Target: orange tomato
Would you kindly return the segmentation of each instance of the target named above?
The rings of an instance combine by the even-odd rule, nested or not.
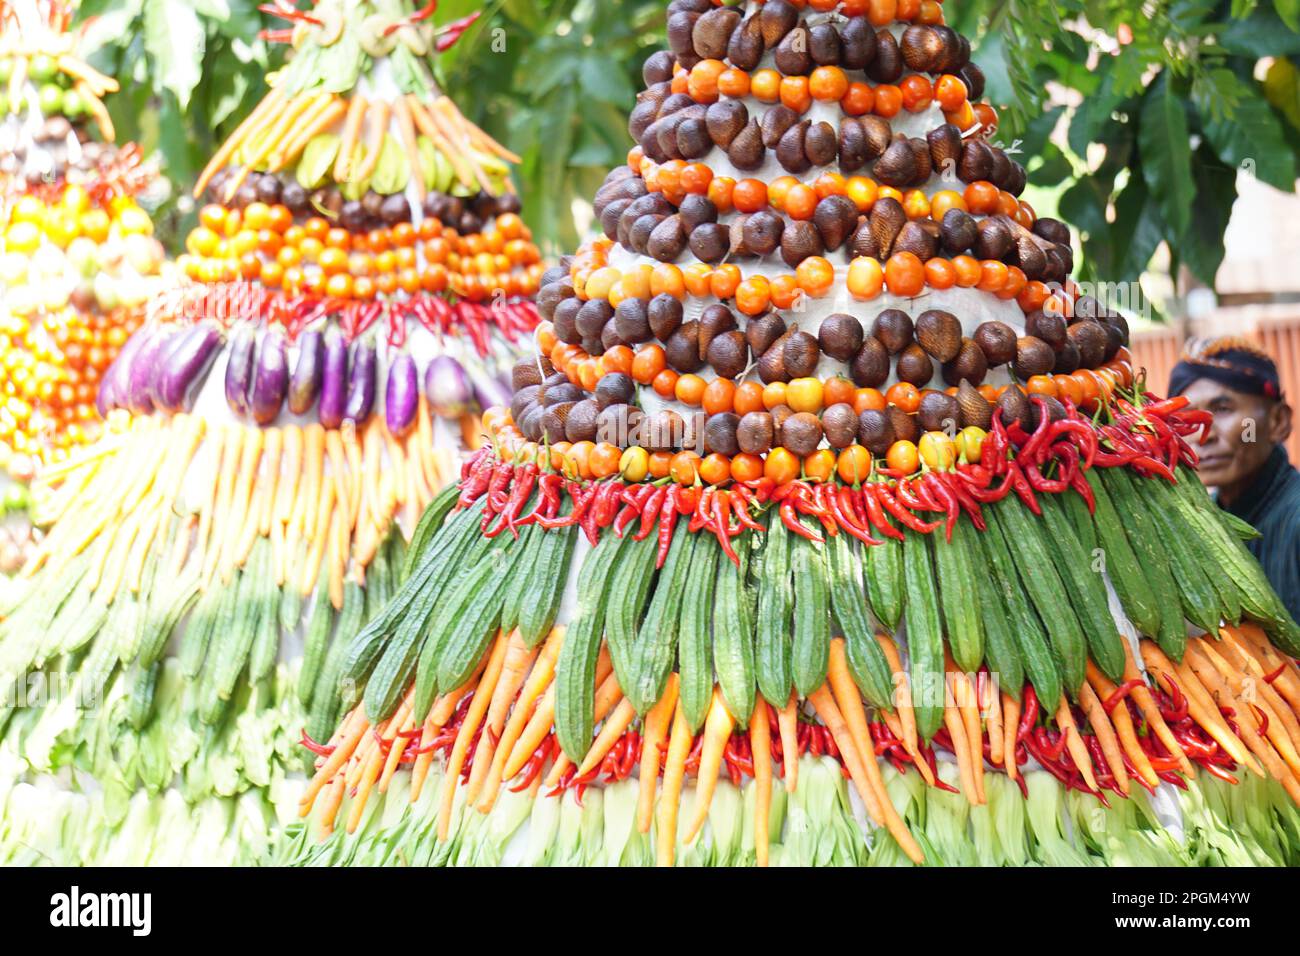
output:
[[[634,380],[642,384],[649,384],[666,366],[666,358],[663,348],[655,342],[642,348],[636,353],[631,366],[631,374]]]
[[[703,391],[701,402],[703,410],[709,415],[733,411],[734,403],[734,398],[737,388],[733,380],[727,378],[719,377],[708,383]]]
[[[852,404],[855,397],[856,388],[853,382],[842,376],[837,375],[829,377],[824,381],[822,399],[826,407],[841,403]]]
[[[775,482],[778,486],[798,478],[800,471],[800,463],[797,457],[783,447],[778,447],[769,452],[764,463],[764,476]]]
[[[615,474],[620,470],[620,461],[623,453],[618,446],[608,442],[602,442],[594,446],[588,458],[589,466],[595,478],[605,478]]]
[[[665,368],[654,377],[651,384],[656,393],[665,398],[675,398],[677,384],[679,377],[678,373],[671,369]]]
[[[804,474],[809,480],[824,482],[830,479],[835,472],[837,461],[835,452],[828,448],[816,450],[804,460],[803,466]]]
[[[681,451],[672,456],[669,472],[675,482],[684,485],[693,485],[699,476],[699,466],[702,458],[694,451]]]
[[[703,378],[694,374],[686,374],[679,377],[676,384],[675,393],[676,399],[686,404],[694,406],[700,404],[707,386]]]
[[[649,459],[649,473],[652,478],[656,479],[660,479],[669,475],[673,455],[666,451],[657,451],[650,454]]]
[[[863,411],[872,410],[882,411],[888,406],[885,397],[877,388],[866,387],[856,389],[852,402],[855,411],[860,415]]]
[[[897,382],[889,388],[885,394],[885,398],[887,402],[910,414],[915,412],[919,407],[921,395],[915,385],[907,382]]]
[[[919,455],[917,447],[912,441],[902,440],[893,443],[888,450],[886,457],[887,466],[891,469],[905,475],[909,475],[916,471],[919,466]]]
[[[872,462],[872,457],[869,451],[864,447],[855,443],[845,448],[840,452],[837,463],[836,470],[841,480],[847,484],[855,485],[865,480],[870,474]]]
[[[745,382],[736,387],[732,399],[733,410],[739,417],[753,411],[760,411],[764,409],[763,398],[763,388],[758,382]]]
[[[764,386],[762,394],[762,402],[765,409],[770,410],[778,406],[786,404],[787,394],[787,385],[782,382],[774,382]]]
[[[1059,397],[1059,388],[1055,380],[1049,375],[1036,375],[1029,378],[1025,384],[1025,392],[1030,395],[1038,394],[1055,398]]]
[[[746,453],[742,453],[733,457],[730,463],[731,477],[740,482],[753,481],[763,476],[764,470],[764,464],[763,459],[756,455]]]
[[[699,474],[702,480],[709,484],[721,484],[731,478],[731,463],[727,456],[715,452],[706,456],[700,464],[699,469]]]
[[[873,298],[881,292],[884,280],[884,273],[878,260],[865,256],[860,256],[853,259],[849,266],[846,282],[849,292],[855,299],[864,300]]]
[[[885,281],[891,293],[901,297],[912,297],[920,294],[924,287],[924,268],[922,262],[915,254],[908,251],[903,251],[892,254],[885,265]]]

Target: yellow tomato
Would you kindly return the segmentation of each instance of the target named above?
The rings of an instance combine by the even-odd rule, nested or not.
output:
[[[790,408],[797,412],[817,413],[821,410],[823,398],[823,384],[821,380],[814,377],[795,378],[786,385],[786,402]]]
[[[959,433],[956,440],[959,453],[964,456],[965,460],[971,463],[978,463],[980,460],[982,445],[986,436],[986,432],[977,426],[968,426]]]
[[[918,448],[921,459],[931,468],[942,470],[950,469],[956,461],[956,446],[952,438],[943,432],[931,431],[922,435]]]

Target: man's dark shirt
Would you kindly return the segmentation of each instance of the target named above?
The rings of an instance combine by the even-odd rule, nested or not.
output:
[[[1300,471],[1291,465],[1284,447],[1277,445],[1251,484],[1226,510],[1255,526],[1261,533],[1262,537],[1245,542],[1252,554],[1259,560],[1267,577],[1294,619],[1300,620]]]

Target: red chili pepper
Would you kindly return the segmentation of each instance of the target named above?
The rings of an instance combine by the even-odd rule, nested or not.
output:
[[[1030,399],[1037,409],[1039,414],[1039,422],[1037,427],[1028,439],[1015,459],[1024,467],[1031,467],[1035,460],[1040,447],[1045,441],[1052,426],[1052,419],[1046,403],[1041,397],[1034,395]]]
[[[823,543],[825,539],[819,535],[805,527],[799,519],[795,512],[793,504],[788,498],[779,504],[779,515],[786,528],[792,532],[814,543]]]
[[[738,569],[740,566],[739,558],[731,543],[729,532],[730,518],[730,499],[726,490],[719,490],[713,498],[713,510],[714,532],[724,552]]]
[[[696,506],[691,516],[688,526],[688,531],[695,533],[706,527],[712,528],[712,500],[716,491],[715,487],[710,486],[705,488],[696,500]]]
[[[1031,684],[1026,684],[1022,696],[1022,711],[1020,720],[1018,725],[1016,738],[1017,742],[1024,741],[1037,720],[1040,707],[1036,692]]]
[[[952,539],[952,534],[960,515],[960,505],[952,491],[940,478],[935,472],[926,472],[921,481],[922,486],[931,491],[946,513],[945,528],[945,538],[949,543]]]
[[[641,510],[639,529],[634,536],[634,541],[640,541],[648,537],[654,527],[655,518],[660,514],[668,497],[668,487],[651,487],[651,492],[646,497]]]
[[[1190,400],[1183,394],[1166,399],[1153,401],[1143,406],[1141,410],[1142,414],[1164,417],[1184,409],[1190,404]],[[1120,399],[1121,405],[1133,408],[1130,404]]]
[[[862,488],[862,499],[868,519],[873,527],[882,534],[900,541],[904,540],[904,534],[889,521],[884,512],[882,504],[882,491],[887,490],[880,482],[871,482]]]
[[[893,517],[909,528],[919,533],[927,534],[932,532],[942,523],[941,521],[927,522],[923,521],[911,511],[906,508],[893,497],[889,486],[882,484],[878,486],[877,494],[882,505]]]
[[[317,742],[309,736],[305,728],[301,728],[301,732],[300,745],[319,756],[327,756],[332,753],[335,749],[334,745],[322,744]]]
[[[1264,675],[1264,681],[1270,684],[1274,683],[1286,670],[1286,663],[1284,661],[1273,671],[1268,674]]]
[[[1019,464],[1013,461],[1007,465],[1012,478],[1012,488],[1025,505],[1036,515],[1041,515],[1041,507],[1038,503],[1035,495]]]
[[[536,464],[529,463],[515,470],[514,483],[510,496],[501,512],[501,517],[495,527],[484,531],[484,535],[490,538],[498,535],[503,529],[508,528],[513,536],[518,539],[517,520],[537,483],[538,471]]]
[[[930,500],[928,496],[922,496],[920,492],[922,487],[920,482],[907,478],[897,480],[894,486],[894,495],[897,501],[905,507],[915,511],[943,511],[942,507]]]
[[[462,479],[461,491],[458,501],[458,508],[470,507],[487,489],[491,478],[494,472],[494,460],[486,454],[482,454],[475,464],[471,458],[471,469],[468,475]]]
[[[833,489],[826,495],[827,503],[831,509],[839,526],[851,535],[867,545],[878,545],[882,542],[872,537],[859,527],[856,522],[851,516],[853,511],[851,496],[851,489],[845,486],[838,488],[838,494]]]
[[[756,532],[766,532],[766,527],[753,518],[749,511],[750,507],[756,504],[754,495],[742,484],[734,484],[731,489],[731,499],[734,513],[742,526]]]
[[[681,486],[674,485],[669,487],[668,492],[664,497],[659,518],[658,539],[658,548],[656,564],[657,569],[662,567],[667,556],[673,536],[675,526],[680,514],[680,499]]]

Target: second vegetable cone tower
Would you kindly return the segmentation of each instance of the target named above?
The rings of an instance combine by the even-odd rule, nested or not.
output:
[[[0,841],[7,853],[44,852],[63,862],[248,860],[261,854],[275,814],[292,817],[291,774],[301,769],[300,734],[328,735],[340,714],[335,684],[346,644],[331,635],[355,633],[395,590],[408,537],[430,501],[454,477],[459,455],[480,443],[479,409],[506,400],[509,361],[532,337],[541,258],[520,218],[507,163],[517,158],[467,120],[433,82],[429,59],[455,42],[476,17],[434,27],[434,4],[323,0],[307,12],[279,2],[265,8],[290,24],[266,37],[293,45],[286,65],[267,79],[271,90],[216,154],[193,191],[204,201],[180,262],[181,284],[153,301],[150,318],[103,375],[98,399],[110,422],[105,438],[42,473],[36,485],[36,520],[49,531],[6,600],[0,634],[0,676],[7,688],[49,683],[49,699],[18,695],[4,713],[6,776],[21,780],[13,806],[39,807],[47,773],[68,766],[97,780],[102,795],[59,795],[61,813],[22,814]]]
[[[490,443],[462,468],[458,489],[425,512],[392,601],[343,641],[343,718],[328,737],[308,740],[317,768],[277,860],[307,863],[1119,863],[1296,863],[1300,789],[1300,633],[1241,542],[1255,532],[1216,509],[1192,470],[1205,415],[1149,394],[1131,368],[1125,321],[1073,285],[1070,230],[1020,201],[1025,169],[999,145],[982,75],[935,0],[720,4],[675,0],[667,7],[670,50],[651,55],[629,127],[637,144],[594,197],[603,235],[542,277],[537,353],[514,366],[512,402],[483,416]]]

